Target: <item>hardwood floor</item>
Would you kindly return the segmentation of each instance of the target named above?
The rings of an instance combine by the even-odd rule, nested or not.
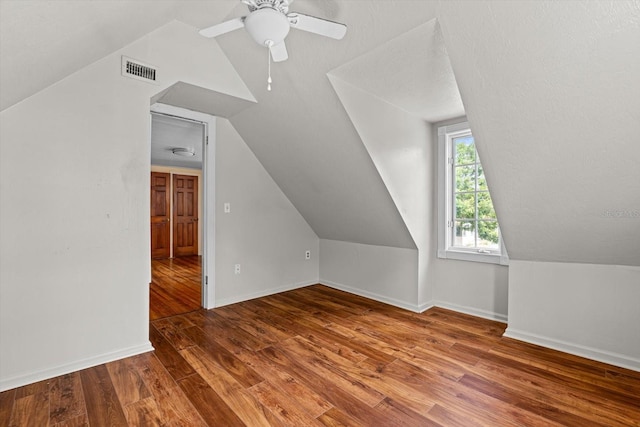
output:
[[[154,320],[201,309],[201,256],[185,256],[171,259],[152,260],[152,282],[150,286],[150,320]]]
[[[417,314],[317,285],[207,311],[199,310],[151,322],[150,335],[155,351],[0,393],[0,426],[107,426],[156,426],[526,426],[640,426],[640,373],[619,368],[501,337],[506,325],[437,308]]]

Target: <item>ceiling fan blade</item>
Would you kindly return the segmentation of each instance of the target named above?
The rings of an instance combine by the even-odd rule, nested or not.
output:
[[[347,27],[343,24],[311,16],[294,12],[287,15],[291,26],[293,28],[321,35],[339,40],[343,38],[346,33]]]
[[[288,59],[288,54],[286,46],[284,41],[282,41],[282,42],[278,44],[271,47],[270,49],[272,58],[274,62],[280,62],[284,61]]]
[[[199,34],[205,37],[214,37],[230,32],[243,27],[245,17],[242,17],[231,20],[200,30]]]

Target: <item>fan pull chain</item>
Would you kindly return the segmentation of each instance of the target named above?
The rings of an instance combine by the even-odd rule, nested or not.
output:
[[[273,41],[269,40],[266,43],[266,44],[268,48],[268,69],[267,90],[271,92],[271,85],[272,81],[271,74],[271,59],[272,57],[271,52],[271,48],[273,45]]]

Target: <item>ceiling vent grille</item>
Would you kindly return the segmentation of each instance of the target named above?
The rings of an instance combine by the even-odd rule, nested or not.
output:
[[[122,56],[122,75],[128,77],[148,82],[148,83],[157,84],[157,68],[153,66],[146,64],[128,57]]]

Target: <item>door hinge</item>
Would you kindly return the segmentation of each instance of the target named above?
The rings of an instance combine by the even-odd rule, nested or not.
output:
[[[210,144],[209,143],[209,138],[207,135],[205,138],[206,145]]]
[[[447,221],[447,227],[452,228],[453,226],[453,222],[451,221]]]
[[[452,165],[454,164],[454,160],[453,157],[449,157],[447,160],[448,164]]]
[[[205,276],[205,285],[208,285],[208,276]]]

